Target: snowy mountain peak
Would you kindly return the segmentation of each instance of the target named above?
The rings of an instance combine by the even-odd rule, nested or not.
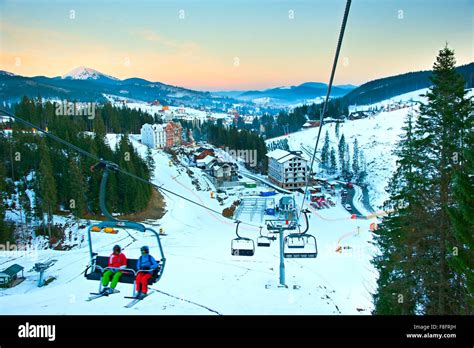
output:
[[[118,80],[117,78],[104,74],[96,70],[90,68],[84,67],[77,67],[61,77],[63,79],[86,80],[96,80],[104,78],[114,80]]]
[[[0,71],[0,75],[12,76],[16,76],[16,75],[7,71],[1,70]]]

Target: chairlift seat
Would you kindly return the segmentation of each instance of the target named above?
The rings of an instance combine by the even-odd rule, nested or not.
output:
[[[255,245],[253,240],[248,238],[244,238],[240,237],[242,238],[237,238],[232,240],[231,247],[231,254],[235,256],[253,256],[255,252]]]
[[[290,236],[292,235],[285,237],[285,243],[287,247],[292,249],[295,248],[304,248],[306,244],[304,239],[300,236]]]
[[[317,251],[315,252],[307,252],[309,253],[303,252],[285,252],[284,255],[285,258],[316,258],[317,256]]]
[[[303,246],[293,246],[293,247],[288,244],[288,240],[293,239],[289,236],[287,237],[285,245],[284,254],[284,258],[316,258],[318,253],[317,244],[316,238],[312,235],[306,234],[303,236],[298,238],[302,238],[304,242]],[[292,238],[297,238],[296,235]]]
[[[254,254],[254,250],[252,249],[232,249],[232,255],[237,256],[253,256]]]
[[[257,237],[257,246],[262,247],[270,247],[271,243],[270,239],[268,238],[263,237],[259,237],[258,239]]]
[[[109,257],[103,256],[96,256],[93,261],[96,266],[94,270],[88,273],[88,270],[94,268],[89,265],[86,270],[85,275],[86,279],[91,280],[99,281],[101,279],[103,271],[107,266]],[[127,259],[127,263],[126,268],[130,269],[122,271],[122,275],[119,280],[119,284],[120,283],[134,284],[136,276],[137,264],[138,259]],[[161,266],[160,264],[153,274],[149,281],[149,285],[151,285],[156,281],[161,270]],[[134,272],[130,271],[130,270],[134,270]]]

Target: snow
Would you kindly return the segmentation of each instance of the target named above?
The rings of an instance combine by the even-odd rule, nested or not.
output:
[[[163,118],[170,120],[176,118],[190,121],[197,120],[202,122],[208,120],[209,118],[220,119],[226,119],[233,120],[228,114],[194,109],[195,108],[180,106],[167,106],[168,110],[163,110],[163,105],[151,105],[145,102],[111,95],[103,95],[115,105],[121,107],[126,100],[126,106],[131,109],[138,110],[149,113],[151,115],[156,115],[154,114],[162,115]]]
[[[280,149],[276,149],[267,153],[267,157],[272,158],[276,160],[278,160],[285,156],[289,155],[290,153],[287,151]]]
[[[2,70],[0,70],[0,75],[13,76],[18,76],[10,72]]]
[[[396,169],[397,158],[393,153],[395,146],[403,132],[402,128],[408,113],[412,111],[416,121],[416,114],[418,110],[419,102],[426,103],[426,98],[422,96],[429,90],[425,88],[391,98],[381,102],[369,105],[356,106],[359,111],[377,107],[385,107],[400,102],[410,105],[406,107],[390,111],[384,111],[364,119],[349,121],[340,124],[339,136],[344,134],[346,141],[349,145],[352,159],[353,142],[356,137],[360,148],[363,152],[367,163],[368,175],[367,179],[370,201],[373,208],[377,210],[381,208],[388,196],[385,190],[389,180]],[[300,150],[305,155],[311,158],[319,127],[309,129],[276,138],[269,139],[266,143],[286,138],[291,150]],[[330,147],[334,147],[337,156],[337,146],[339,141],[335,136],[335,123],[324,123],[318,150],[319,155],[327,129],[329,131],[330,141]],[[468,96],[474,95],[474,89],[468,90]],[[413,103],[406,102],[413,101]]]
[[[419,104],[414,103],[412,106],[392,111],[385,111],[364,119],[349,121],[340,124],[339,136],[344,135],[352,156],[354,138],[358,139],[359,147],[363,152],[367,163],[368,175],[367,180],[371,205],[376,209],[380,209],[388,196],[385,190],[389,180],[396,168],[396,157],[392,152],[402,132],[402,128],[407,115],[411,110],[415,114]],[[309,129],[294,133],[281,137],[267,140],[267,143],[276,140],[287,138],[291,150],[302,150],[304,155],[311,158],[319,127],[314,127]],[[419,95],[426,93],[427,88],[402,95],[375,104],[358,106],[357,111],[366,110],[375,107],[386,107],[396,101],[415,101],[424,102],[425,98]],[[326,131],[329,130],[330,142],[330,147],[334,147],[337,156],[338,139],[335,134],[335,123],[326,123],[322,132],[318,151],[319,155]],[[354,203],[357,208],[366,211],[361,202],[357,199]]]
[[[375,253],[369,228],[371,220],[352,220],[349,213],[338,203],[335,207],[317,211],[312,209],[309,232],[317,237],[319,253],[316,259],[285,259],[287,288],[278,288],[279,251],[277,242],[266,248],[257,248],[254,257],[231,256],[231,241],[235,236],[235,225],[233,221],[196,206],[176,196],[165,194],[167,212],[161,220],[148,220],[149,227],[163,228],[167,235],[161,237],[167,262],[162,280],[151,287],[159,291],[130,309],[123,307],[129,301],[122,297],[132,294],[131,284],[118,284],[119,294],[89,302],[84,301],[90,293],[98,290],[98,282],[86,280],[82,274],[89,259],[86,230],[77,224],[68,229],[78,245],[69,251],[41,250],[28,251],[21,253],[0,251],[0,269],[17,262],[25,267],[26,281],[13,288],[0,290],[0,306],[3,314],[255,314],[369,314],[372,308],[371,295],[375,288],[376,273],[369,261]],[[183,166],[169,166],[169,156],[158,150],[152,150],[155,163],[154,182],[218,211],[223,209],[216,199],[212,199],[209,191],[197,191]],[[140,245],[150,245],[152,254],[158,254],[152,236],[138,232],[121,230],[117,235],[93,233],[93,248],[101,255],[109,255],[114,244],[121,244],[128,258],[138,257]],[[46,276],[53,276],[57,279],[41,289],[36,287],[38,274],[31,270],[35,262],[57,258],[56,263],[46,271]],[[240,234],[255,240],[259,235],[259,227],[241,225]],[[145,157],[147,147],[139,144],[137,135],[131,135],[131,139],[138,152]],[[121,135],[108,135],[108,143],[115,147]],[[341,253],[335,252],[338,245],[348,247]],[[202,171],[194,169],[195,177],[202,176]],[[297,194],[296,201],[301,203],[301,196]]]
[[[412,102],[413,103],[426,102],[426,98],[421,96],[428,92],[429,88],[424,88],[400,95],[384,100],[380,102],[367,105],[363,105],[359,106],[355,105],[349,108],[349,112],[356,111],[365,111],[371,108],[376,108],[387,107],[394,104],[399,103],[408,103]]]
[[[85,80],[95,80],[100,78],[103,77],[114,80],[120,80],[116,78],[102,73],[96,70],[90,68],[82,67],[77,67],[67,73],[60,78],[64,79]]]
[[[382,112],[376,116],[364,119],[349,121],[340,124],[339,135],[344,134],[347,143],[349,143],[351,154],[352,156],[352,145],[355,138],[357,138],[359,144],[359,148],[363,151],[367,164],[368,174],[367,181],[369,184],[369,193],[373,207],[378,208],[381,206],[387,197],[385,187],[389,179],[396,168],[396,159],[392,151],[402,132],[401,129],[409,109],[401,109],[390,112]],[[315,127],[310,129],[291,134],[286,137],[291,150],[303,150],[306,155],[311,156],[319,127]],[[327,128],[330,138],[330,147],[334,147],[337,155],[338,140],[335,134],[335,123],[325,124],[321,137],[318,153],[319,154],[325,135]],[[270,141],[284,138],[284,137],[267,140]],[[319,164],[315,163],[315,167]]]

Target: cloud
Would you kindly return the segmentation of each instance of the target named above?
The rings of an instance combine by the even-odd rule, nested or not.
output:
[[[164,49],[174,53],[179,52],[184,53],[188,53],[192,52],[196,53],[201,47],[196,43],[190,42],[181,42],[172,40],[165,38],[154,31],[150,29],[146,28],[139,28],[131,31],[131,35],[134,36],[140,37],[142,40],[160,45]]]

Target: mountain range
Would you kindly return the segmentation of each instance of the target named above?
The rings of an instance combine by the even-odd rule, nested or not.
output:
[[[219,92],[214,93],[218,95],[227,96],[237,99],[247,101],[257,101],[261,100],[267,103],[283,104],[290,104],[299,103],[325,96],[327,92],[327,84],[319,82],[307,82],[294,86],[286,86],[273,88],[262,90],[237,91]],[[343,96],[358,87],[353,85],[342,85],[340,86],[333,86],[330,96],[337,97]]]
[[[381,101],[387,99],[403,94],[428,87],[432,85],[431,78],[432,74],[432,70],[425,70],[386,77],[370,81],[349,92],[349,93],[342,97],[342,102],[346,105],[360,105],[376,103]],[[455,70],[464,77],[466,88],[474,88],[474,62],[469,64],[458,66]]]
[[[162,104],[207,105],[211,103],[214,98],[222,98],[213,96],[208,92],[203,92],[157,82],[153,82],[139,78],[130,78],[121,80],[89,68],[79,67],[62,76],[52,77],[39,76],[27,77],[17,75],[4,71],[0,71],[0,100],[13,101],[20,99],[24,95],[32,97],[41,96],[45,98],[94,102],[102,102],[106,100],[104,94],[119,96],[137,100],[148,101],[159,100]]]
[[[254,100],[266,98],[268,104],[288,104],[300,102],[326,95],[327,85],[323,83],[313,82],[308,82],[295,86],[273,88],[259,91],[258,90],[226,92],[212,92],[199,91],[134,77],[122,80],[87,67],[78,67],[61,76],[53,77],[38,76],[32,77],[19,76],[5,71],[0,71],[0,99],[8,101],[19,100],[23,95],[32,96],[40,96],[48,98],[64,99],[82,101],[105,101],[104,94],[125,97],[131,99],[146,101],[158,100],[163,104],[180,104],[198,106],[209,106],[217,102],[228,103],[248,102],[252,104]],[[332,96],[343,96],[356,87],[351,85],[334,86]]]
[[[213,109],[226,110],[234,104],[238,103],[251,106],[257,103],[279,108],[300,103],[320,102],[327,92],[327,84],[319,82],[307,82],[294,86],[286,86],[260,90],[212,92],[199,91],[134,77],[121,80],[90,68],[79,67],[61,76],[53,77],[38,76],[32,77],[19,76],[6,71],[0,71],[0,102],[15,102],[25,95],[31,97],[41,96],[50,99],[63,99],[81,101],[90,101],[102,102],[106,101],[105,95],[112,95],[135,100],[151,102],[158,99],[161,104],[176,105],[183,105],[195,107],[209,107]],[[332,88],[331,97],[342,97],[343,103],[347,105],[358,104],[370,104],[402,94],[431,86],[431,71],[427,70],[386,77],[367,82],[359,86],[349,85],[337,85]],[[474,62],[457,68],[458,72],[465,78],[467,88],[474,88]]]

